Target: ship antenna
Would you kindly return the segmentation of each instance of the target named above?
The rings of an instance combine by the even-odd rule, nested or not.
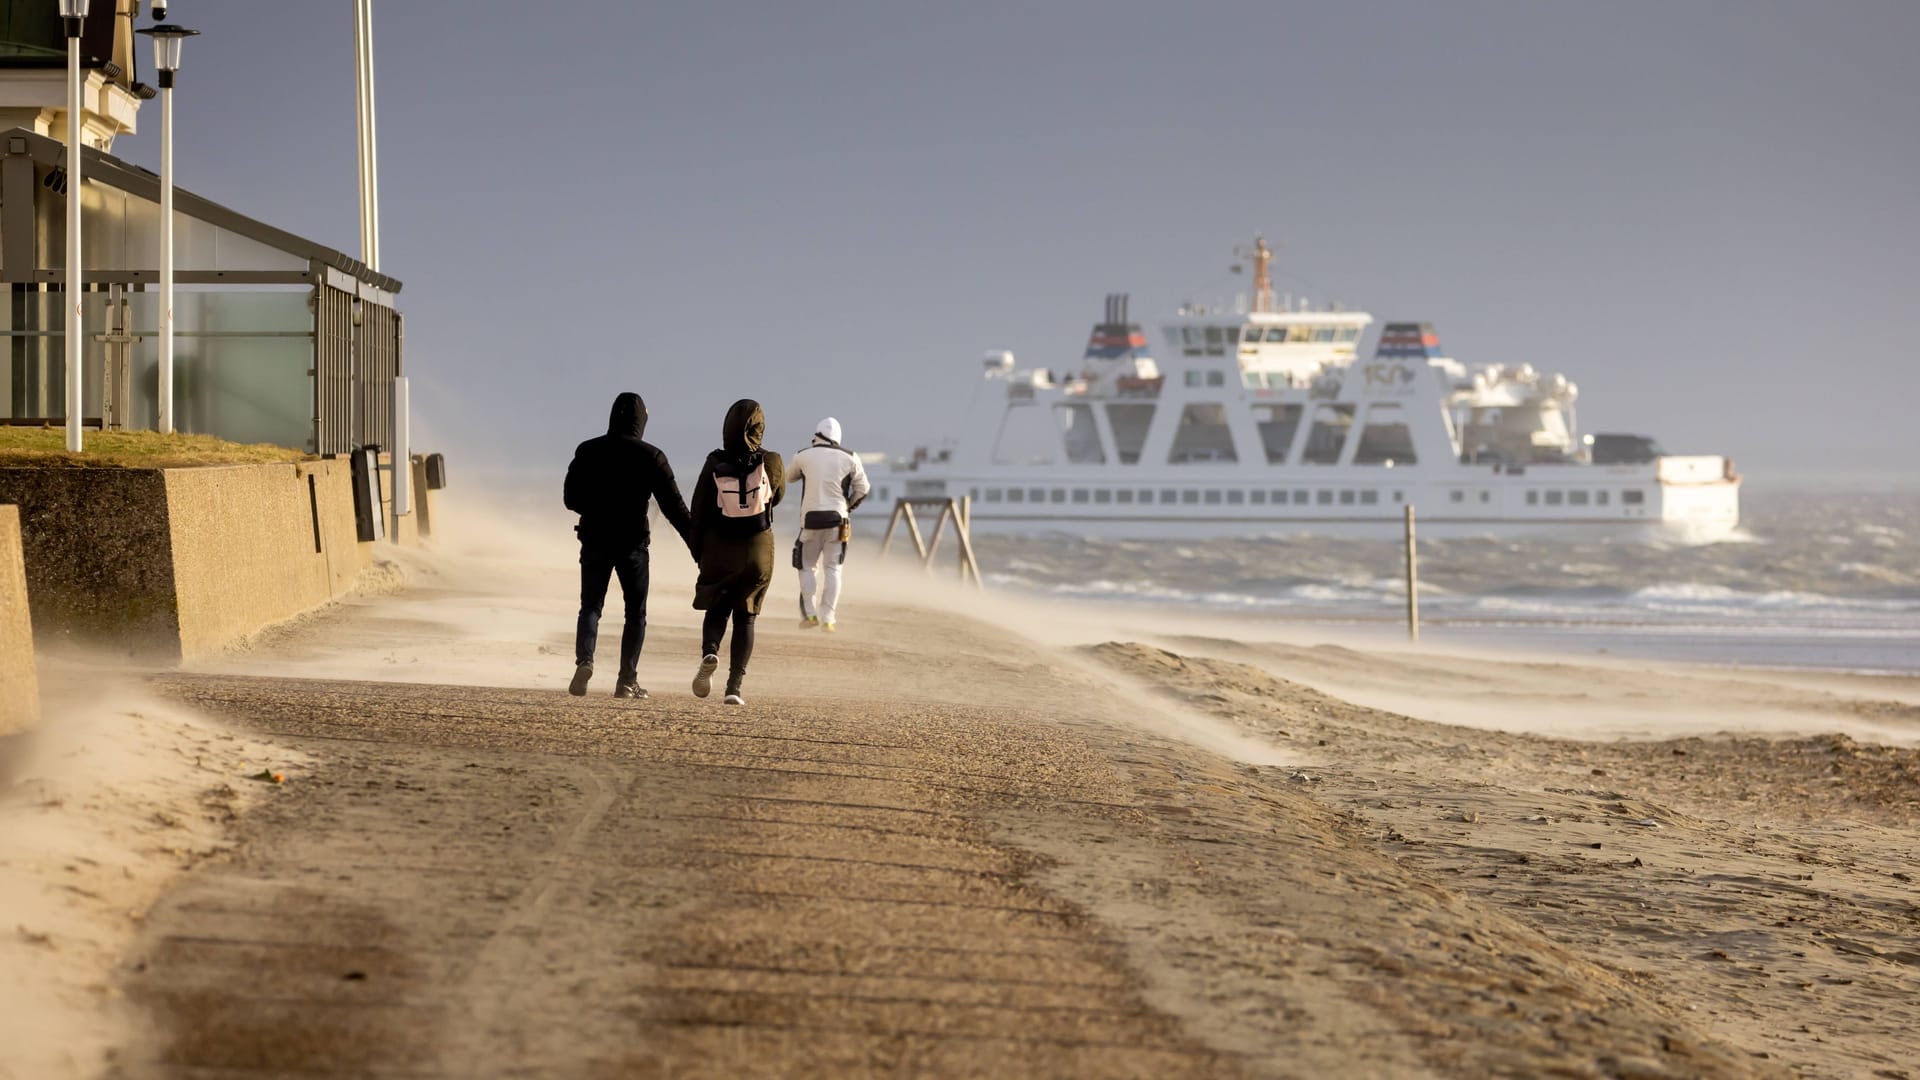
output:
[[[1253,264],[1253,293],[1251,311],[1256,312],[1272,312],[1274,308],[1274,295],[1271,283],[1270,264],[1275,251],[1265,243],[1262,233],[1257,235],[1252,249],[1237,245],[1235,256]]]

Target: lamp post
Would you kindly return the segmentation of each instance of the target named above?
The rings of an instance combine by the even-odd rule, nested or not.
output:
[[[179,69],[183,40],[199,33],[178,25],[162,23],[137,32],[152,37],[162,103],[160,233],[159,262],[161,297],[158,384],[158,430],[164,433],[173,433],[174,288],[173,213],[174,178],[172,160],[173,96],[174,76]]]
[[[83,101],[80,68],[80,40],[90,0],[59,0],[68,45],[67,208],[65,298],[66,449],[77,454],[83,449],[82,426],[83,304],[81,246],[82,169],[81,138]]]

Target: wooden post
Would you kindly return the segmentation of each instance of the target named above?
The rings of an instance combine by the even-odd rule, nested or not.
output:
[[[1415,533],[1415,510],[1412,504],[1405,506],[1405,565],[1407,628],[1410,642],[1417,643],[1419,639],[1419,629],[1416,542]]]

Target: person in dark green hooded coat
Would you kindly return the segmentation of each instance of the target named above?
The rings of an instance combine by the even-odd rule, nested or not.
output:
[[[772,579],[775,564],[771,512],[785,494],[784,462],[778,453],[763,449],[765,417],[758,402],[745,398],[731,405],[723,423],[723,446],[708,455],[691,497],[691,545],[699,568],[693,606],[706,612],[702,630],[702,659],[692,687],[696,697],[707,697],[717,668],[720,644],[731,620],[733,632],[725,704],[743,704],[742,685],[754,642],[754,623]]]

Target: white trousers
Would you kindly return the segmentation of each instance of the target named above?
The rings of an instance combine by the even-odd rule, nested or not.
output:
[[[801,613],[803,617],[817,616],[824,623],[835,623],[837,603],[840,594],[845,547],[839,539],[839,528],[824,529],[803,529],[800,533],[801,546],[799,576]],[[824,575],[819,571],[824,563]],[[819,579],[824,576],[824,587]]]

